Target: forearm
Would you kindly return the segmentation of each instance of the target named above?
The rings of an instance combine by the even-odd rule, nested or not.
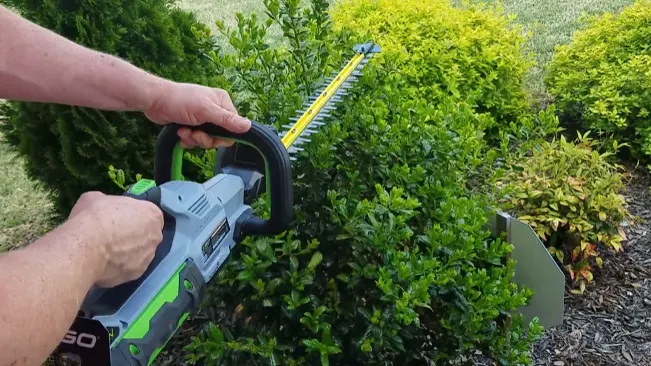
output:
[[[6,253],[0,256],[0,333],[0,365],[40,365],[58,345],[71,325],[86,294],[98,277],[106,264],[102,262],[102,254],[96,249],[102,244],[97,242],[97,231],[89,221],[82,219],[73,219],[25,248]]]
[[[26,101],[59,103],[107,110],[130,111],[146,110],[163,91],[168,81],[148,73],[118,58],[83,47],[22,18],[0,5],[0,98]]]

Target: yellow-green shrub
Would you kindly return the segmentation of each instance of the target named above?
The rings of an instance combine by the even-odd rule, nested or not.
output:
[[[450,96],[463,100],[469,100],[475,105],[478,112],[489,112],[500,124],[505,125],[515,120],[529,105],[523,88],[523,77],[531,65],[531,60],[523,55],[522,48],[524,40],[522,29],[510,23],[499,7],[490,7],[483,5],[469,5],[463,8],[454,7],[449,0],[338,0],[332,8],[331,15],[335,29],[345,29],[377,43],[384,49],[379,59],[384,63],[393,66],[398,77],[408,82],[409,86],[400,91],[407,97],[414,97],[437,103]]]
[[[521,220],[530,224],[545,243],[550,251],[564,266],[580,293],[584,292],[586,284],[593,281],[593,268],[604,265],[598,250],[598,245],[603,245],[617,252],[621,250],[625,235],[619,224],[629,216],[624,198],[620,193],[625,187],[620,166],[608,161],[612,152],[599,153],[596,149],[596,142],[586,135],[577,137],[576,143],[566,140],[563,136],[550,142],[543,141],[534,148],[529,156],[520,156],[513,162],[512,169],[504,177],[504,196],[502,200],[503,207]]]
[[[548,67],[546,82],[549,90],[555,97],[557,106],[564,112],[565,118],[570,121],[580,121],[581,127],[596,131],[599,130],[615,136],[620,141],[631,142],[631,149],[635,157],[651,157],[651,0],[638,0],[631,6],[624,9],[620,15],[610,13],[590,19],[586,28],[576,32],[571,43],[558,48]]]

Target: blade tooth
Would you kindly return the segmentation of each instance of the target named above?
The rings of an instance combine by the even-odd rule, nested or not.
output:
[[[305,149],[294,146],[292,146],[288,149],[288,153],[293,154],[293,153],[297,153],[303,151]]]
[[[310,141],[312,140],[308,139],[302,137],[298,137],[295,141],[295,143],[301,144],[306,143],[312,142]]]
[[[331,101],[335,103],[341,102],[342,98],[336,94],[334,96],[330,98],[330,102]]]
[[[314,129],[308,128],[307,128],[302,132],[304,133],[311,134],[309,135],[317,133],[318,131]]]
[[[295,126],[292,124],[287,124],[280,127],[285,128],[289,130]]]
[[[291,155],[290,156],[290,161],[296,161],[296,157],[295,157]]]
[[[315,121],[314,121],[309,124],[311,125],[313,124],[318,127],[322,126],[326,124],[325,122]]]
[[[289,118],[289,121],[295,122],[298,121],[299,117],[293,117]]]

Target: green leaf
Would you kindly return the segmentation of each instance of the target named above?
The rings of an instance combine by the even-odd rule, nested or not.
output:
[[[319,252],[315,252],[312,257],[309,263],[308,264],[308,268],[313,270],[314,269],[315,269],[322,260],[323,259],[323,255]]]
[[[325,352],[321,352],[320,358],[322,366],[329,366],[329,358],[327,353]]]

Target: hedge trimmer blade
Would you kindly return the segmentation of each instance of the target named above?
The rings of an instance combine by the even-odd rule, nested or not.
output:
[[[336,106],[353,86],[362,74],[362,70],[370,59],[377,53],[381,52],[381,48],[372,42],[354,46],[355,54],[343,67],[339,72],[324,81],[321,91],[308,98],[308,103],[304,104],[305,108],[297,113],[300,117],[291,118],[292,123],[282,126],[281,131],[278,135],[291,160],[296,160],[296,154],[304,149],[299,146],[310,141],[309,136],[316,133],[318,128],[326,123],[326,119],[330,117]],[[240,176],[244,184],[245,202],[250,203],[257,197],[266,191],[266,185],[264,181],[265,173],[267,168],[265,159],[257,149],[245,144],[235,143],[232,147],[218,149],[214,169],[214,174],[223,173]],[[269,125],[270,129],[277,133],[276,125]]]
[[[323,84],[325,88],[308,98],[309,104],[305,103],[300,117],[289,119],[295,123],[282,126],[283,130],[280,134],[283,144],[288,150],[291,159],[295,160],[294,153],[304,150],[298,146],[310,141],[309,136],[317,132],[316,129],[325,124],[325,120],[331,116],[331,112],[335,110],[335,106],[347,93],[362,74],[362,70],[374,54],[381,52],[380,46],[372,42],[354,46],[356,53],[344,66],[341,71],[326,80]]]

